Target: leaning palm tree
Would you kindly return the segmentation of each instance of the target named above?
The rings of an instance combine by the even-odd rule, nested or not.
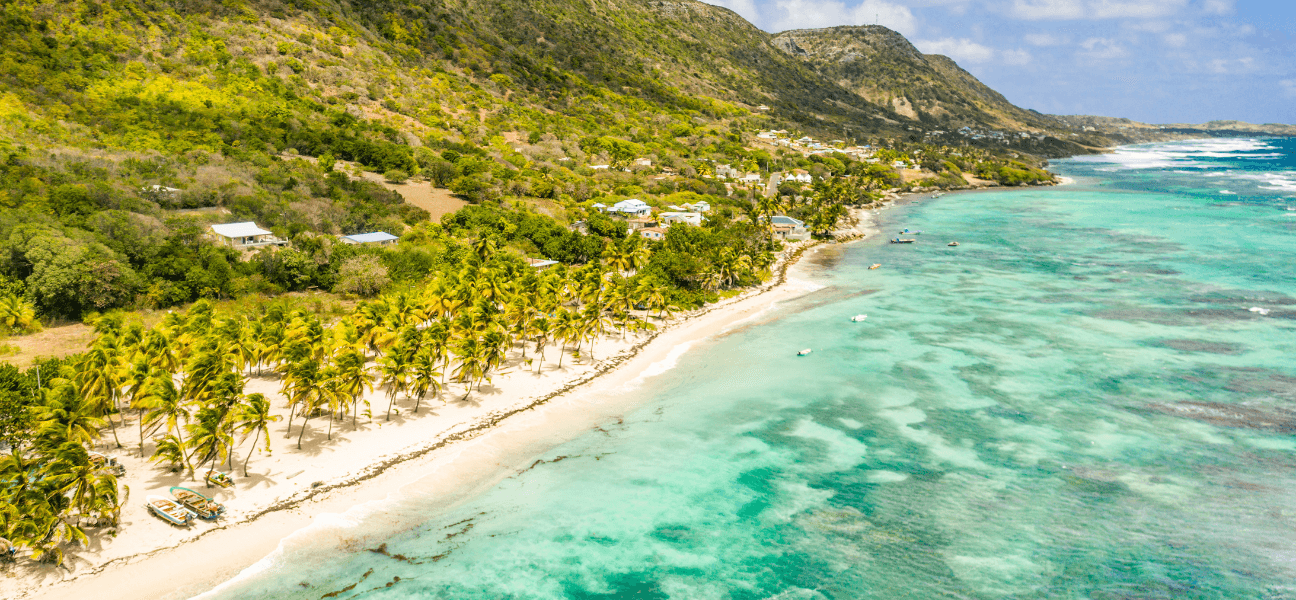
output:
[[[406,390],[409,380],[409,375],[412,367],[413,357],[402,344],[397,343],[386,355],[379,359],[378,364],[381,380],[381,386],[386,387],[389,400],[389,405],[385,420],[390,421],[391,413],[394,406],[394,398]]]
[[[105,418],[109,424],[117,447],[122,447],[116,432],[116,426],[110,414],[118,412],[117,397],[121,387],[120,375],[121,355],[114,335],[107,334],[100,337],[77,364],[75,379],[79,393],[90,403],[101,418]]]
[[[268,455],[271,451],[269,429],[270,424],[281,420],[281,416],[272,414],[270,401],[262,394],[254,393],[245,397],[245,402],[238,407],[234,417],[234,427],[243,435],[243,440],[252,439],[253,443],[246,456],[244,465],[244,477],[248,477],[248,469],[253,451],[257,450],[260,441],[264,441],[264,452]]]

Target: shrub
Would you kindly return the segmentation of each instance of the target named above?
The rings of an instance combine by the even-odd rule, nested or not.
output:
[[[334,288],[335,292],[347,293],[365,296],[371,296],[379,292],[384,287],[390,283],[390,279],[387,268],[377,256],[371,255],[363,255],[350,258],[343,262],[338,271],[337,282]]]
[[[395,169],[385,171],[384,176],[385,180],[391,183],[398,183],[396,184],[405,183],[409,178],[409,174],[403,171]]]

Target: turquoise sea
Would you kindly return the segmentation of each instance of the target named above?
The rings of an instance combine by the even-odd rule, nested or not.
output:
[[[348,525],[358,542],[347,549],[300,539],[209,598],[679,599],[1296,598],[1296,140],[1211,140],[1124,148],[1112,155],[1058,161],[1052,167],[1077,183],[1053,188],[951,194],[882,212],[886,235],[904,228],[922,230],[915,245],[890,245],[877,240],[829,249],[811,261],[811,279],[823,287],[688,351],[676,367],[637,389],[641,406],[626,418],[551,450],[534,467],[449,510],[413,493],[374,514],[388,529],[396,513],[402,533],[383,538],[385,554],[364,536],[365,521]]]

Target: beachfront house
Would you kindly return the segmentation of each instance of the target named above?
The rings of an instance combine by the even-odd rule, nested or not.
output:
[[[380,231],[367,233],[348,235],[341,238],[342,243],[353,245],[388,245],[394,244],[398,241],[399,237],[385,232]]]
[[[810,238],[810,231],[805,227],[805,223],[797,219],[782,215],[772,216],[771,223],[774,234],[778,238],[785,241],[803,241]]]
[[[630,199],[616,203],[606,211],[625,218],[646,217],[651,214],[651,207],[642,201],[637,199]]]
[[[697,226],[701,226],[703,222],[703,217],[700,213],[694,212],[666,212],[660,214],[658,218],[662,224],[668,227],[681,223]]]
[[[658,241],[663,240],[666,232],[665,229],[658,227],[647,227],[639,230],[639,235],[643,238],[650,240]]]
[[[208,231],[208,236],[219,245],[237,249],[249,249],[268,246],[286,246],[288,242],[274,236],[272,232],[260,228],[253,222],[232,223],[211,225]]]

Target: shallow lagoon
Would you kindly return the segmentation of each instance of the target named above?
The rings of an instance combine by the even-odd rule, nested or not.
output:
[[[812,258],[812,277],[822,288],[692,349],[673,368],[634,390],[643,406],[624,419],[554,449],[525,472],[449,512],[413,492],[365,520],[341,525],[357,542],[347,550],[312,543],[307,532],[249,574],[212,595],[221,598],[1034,598],[1296,598],[1296,359],[1295,192],[1292,188],[1296,143],[1240,140],[1134,147],[1106,157],[1065,161],[1055,167],[1079,183],[1049,189],[955,194],[884,212],[885,230],[924,229],[916,245],[865,243],[829,249]],[[395,519],[403,530],[380,549],[364,530]]]

